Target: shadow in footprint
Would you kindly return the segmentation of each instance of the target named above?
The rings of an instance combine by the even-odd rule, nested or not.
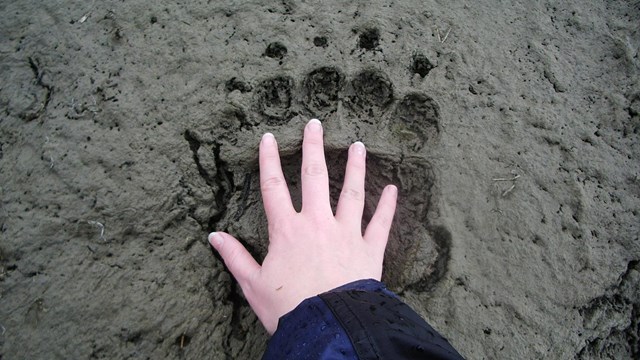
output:
[[[397,184],[400,190],[395,222],[390,235],[386,253],[383,280],[389,287],[397,291],[428,289],[440,279],[446,270],[449,243],[446,230],[428,227],[428,218],[432,203],[435,184],[432,169],[428,163],[416,160],[399,164],[396,158],[391,158],[387,155],[368,152],[366,187],[366,202],[363,219],[363,232],[374,212],[382,190],[388,184]],[[259,174],[257,166],[254,164],[245,169],[244,183],[237,184],[229,202],[228,210],[222,217],[216,228],[226,229],[244,241],[258,259],[262,259],[266,254],[268,243],[267,224],[262,205],[259,188]],[[326,156],[330,177],[330,190],[333,209],[335,209],[340,194],[347,157],[347,149],[326,149]],[[291,154],[283,154],[281,161],[295,208],[300,211],[301,205],[300,169],[301,163],[301,151]]]
[[[421,54],[417,54],[413,56],[411,68],[412,72],[418,74],[423,78],[428,75],[429,72],[435,67],[427,57]]]
[[[313,70],[306,76],[303,84],[305,100],[305,105],[313,116],[320,116],[335,112],[337,108],[340,97],[340,93],[344,85],[344,76],[337,68],[331,67],[322,67]]]
[[[316,47],[321,47],[326,48],[328,45],[328,41],[326,37],[322,36],[316,36],[318,37],[314,37],[313,42]]]
[[[416,92],[405,95],[402,100],[397,103],[396,108],[391,119],[391,129],[394,136],[408,147],[417,150],[421,148],[426,144],[434,143],[439,134],[440,112],[439,107],[435,101],[430,97],[422,93]]]
[[[381,115],[384,110],[390,105],[393,100],[394,92],[392,83],[384,73],[380,71],[371,69],[367,69],[357,74],[352,81],[350,90],[351,94],[348,98],[348,104],[352,111],[361,115],[365,114],[370,117],[377,117]]]
[[[272,124],[277,124],[289,118],[291,114],[290,111],[293,99],[292,91],[293,93],[294,82],[293,78],[288,76],[276,76],[276,77],[265,79],[259,83],[256,90],[257,95],[256,103],[257,109],[260,113],[268,118],[268,122]]]
[[[263,55],[274,59],[282,59],[286,55],[288,51],[287,49],[282,43],[278,42],[273,42],[268,45]]]
[[[372,50],[379,46],[380,40],[380,31],[376,28],[367,28],[360,34],[358,44],[361,49],[368,50]]]

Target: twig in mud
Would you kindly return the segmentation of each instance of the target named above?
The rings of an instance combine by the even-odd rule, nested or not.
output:
[[[104,236],[105,230],[105,226],[101,223],[97,221],[89,220],[88,219],[87,223],[94,226],[98,227],[100,230],[100,240],[105,240]]]
[[[83,15],[78,21],[78,22],[82,24],[83,23],[90,17],[93,9],[95,5],[95,0],[94,0],[91,5],[89,9],[91,9]]]
[[[451,27],[449,28],[444,37],[445,38],[442,38],[438,27],[436,27],[436,31],[438,39],[438,41],[442,44],[446,41],[452,29]]]
[[[441,43],[444,43],[447,39],[451,31],[451,28],[449,28],[449,29],[442,40]]]
[[[515,171],[511,171],[513,172],[511,173],[515,175],[511,178],[493,178],[492,180],[497,182],[506,181],[514,182],[513,183],[508,189],[503,192],[501,196],[504,197],[510,193],[515,189],[517,179],[518,179],[522,176],[520,175],[515,173]]]
[[[494,178],[491,180],[496,181],[514,181],[521,177],[520,176],[519,173],[512,178]]]
[[[87,13],[78,20],[79,23],[83,23],[87,20],[91,13],[92,12],[89,12]]]
[[[502,193],[502,197],[503,197],[507,195],[515,188],[516,184],[514,183],[511,187]]]

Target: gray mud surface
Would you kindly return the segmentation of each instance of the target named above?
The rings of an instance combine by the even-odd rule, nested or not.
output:
[[[258,184],[257,145],[263,132],[273,132],[281,145],[284,167],[295,203],[299,204],[299,168],[302,127],[311,116],[323,120],[334,204],[339,192],[348,144],[361,139],[369,149],[365,224],[385,183],[398,184],[401,198],[385,261],[384,280],[470,359],[619,359],[640,357],[640,57],[640,3],[636,1],[475,1],[466,3],[439,1],[314,2],[282,1],[0,1],[0,359],[172,358],[259,359],[268,339],[224,265],[207,245],[206,234],[217,229],[234,233],[259,258],[265,254],[268,239]]]

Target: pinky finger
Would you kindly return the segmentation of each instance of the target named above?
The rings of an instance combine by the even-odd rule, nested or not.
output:
[[[384,189],[374,214],[365,231],[364,239],[371,244],[382,253],[384,253],[396,208],[397,196],[397,187],[393,185],[388,185]]]

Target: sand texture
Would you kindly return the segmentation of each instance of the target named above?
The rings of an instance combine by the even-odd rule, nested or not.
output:
[[[309,117],[323,120],[334,205],[340,190],[348,145],[359,139],[369,148],[365,223],[370,219],[382,187],[390,182],[400,187],[400,201],[385,260],[384,281],[470,359],[617,359],[640,358],[640,58],[640,1],[418,1],[341,2],[337,1],[12,1],[2,0],[0,12],[0,359],[257,359],[269,339],[247,305],[241,291],[205,239],[216,228],[238,235],[258,258],[265,255],[268,239],[258,183],[257,146],[263,132],[273,132],[281,145],[282,161],[296,207],[300,204],[299,166],[302,129]]]

